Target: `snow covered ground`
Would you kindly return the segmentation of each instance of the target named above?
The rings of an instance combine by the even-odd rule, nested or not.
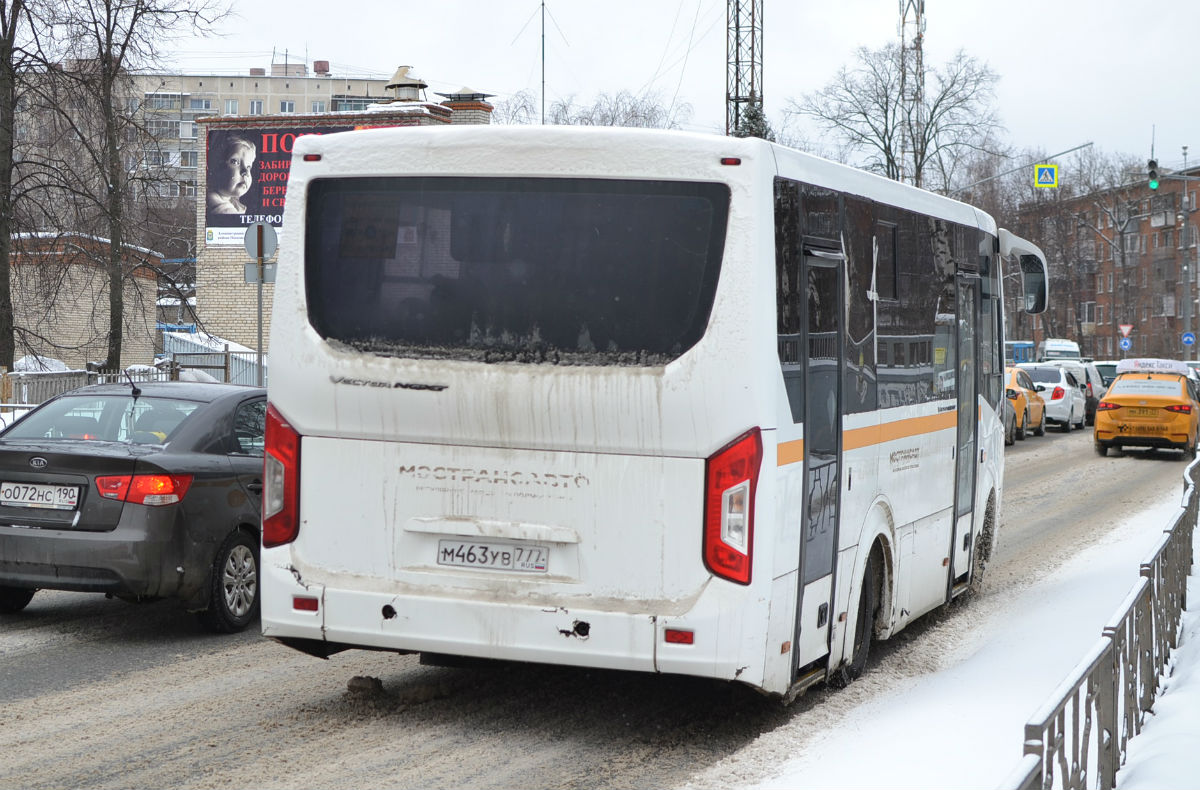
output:
[[[691,781],[689,787],[730,786],[768,790],[799,788],[993,788],[1005,781],[1022,757],[1023,725],[1050,696],[1096,640],[1137,579],[1139,566],[1180,508],[1177,500],[1146,509],[1095,545],[1085,549],[1044,582],[1025,589],[987,612],[985,621],[968,639],[949,644],[933,672],[915,671],[906,687],[858,706],[846,724],[818,734],[820,716],[801,716]],[[1130,741],[1127,763],[1116,776],[1119,790],[1190,788],[1200,786],[1200,582],[1189,578],[1190,612],[1185,612],[1180,646],[1171,658],[1170,676],[1141,734]],[[890,672],[882,661],[858,683],[870,684],[872,671]],[[738,781],[738,777],[772,777]]]

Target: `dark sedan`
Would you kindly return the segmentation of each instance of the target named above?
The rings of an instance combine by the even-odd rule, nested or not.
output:
[[[0,433],[0,615],[21,611],[37,589],[101,592],[129,600],[181,598],[209,630],[232,633],[243,629],[257,616],[260,507],[266,402],[264,389],[221,384],[163,382],[84,387],[49,400]]]

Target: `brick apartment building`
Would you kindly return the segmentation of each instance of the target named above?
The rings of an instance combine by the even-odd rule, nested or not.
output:
[[[1117,188],[1076,196],[1047,195],[1045,200],[1021,206],[1014,232],[1037,241],[1047,255],[1051,282],[1050,308],[1043,316],[1022,315],[1013,302],[1008,307],[1007,339],[1039,341],[1048,336],[1077,340],[1084,355],[1099,359],[1147,356],[1182,359],[1196,357],[1195,348],[1183,344],[1185,330],[1200,334],[1197,245],[1197,193],[1200,189],[1200,168],[1181,169],[1161,176],[1158,189],[1152,191],[1145,177]],[[1129,350],[1121,350],[1122,328],[1128,328]]]

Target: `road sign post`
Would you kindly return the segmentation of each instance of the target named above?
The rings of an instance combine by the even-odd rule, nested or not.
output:
[[[261,387],[264,383],[263,356],[263,287],[265,271],[264,259],[274,254],[277,248],[277,235],[273,226],[260,222],[247,227],[244,239],[244,246],[248,254],[255,258],[255,263],[249,264],[247,270],[251,266],[255,267],[254,281],[257,286],[257,349],[256,353],[257,371],[257,384]]]

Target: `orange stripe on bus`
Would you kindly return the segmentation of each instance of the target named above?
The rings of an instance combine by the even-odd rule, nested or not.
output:
[[[843,431],[843,452],[865,447],[957,427],[957,411],[949,411],[933,415],[905,419],[874,426]],[[804,440],[794,440],[778,444],[777,449],[777,465],[781,466],[802,461],[804,452]]]
[[[777,447],[777,465],[781,466],[802,461],[803,457],[804,439],[782,442]]]
[[[851,450],[955,427],[957,423],[957,411],[950,411],[937,414],[900,420],[860,429],[851,430],[843,432],[843,451]]]

